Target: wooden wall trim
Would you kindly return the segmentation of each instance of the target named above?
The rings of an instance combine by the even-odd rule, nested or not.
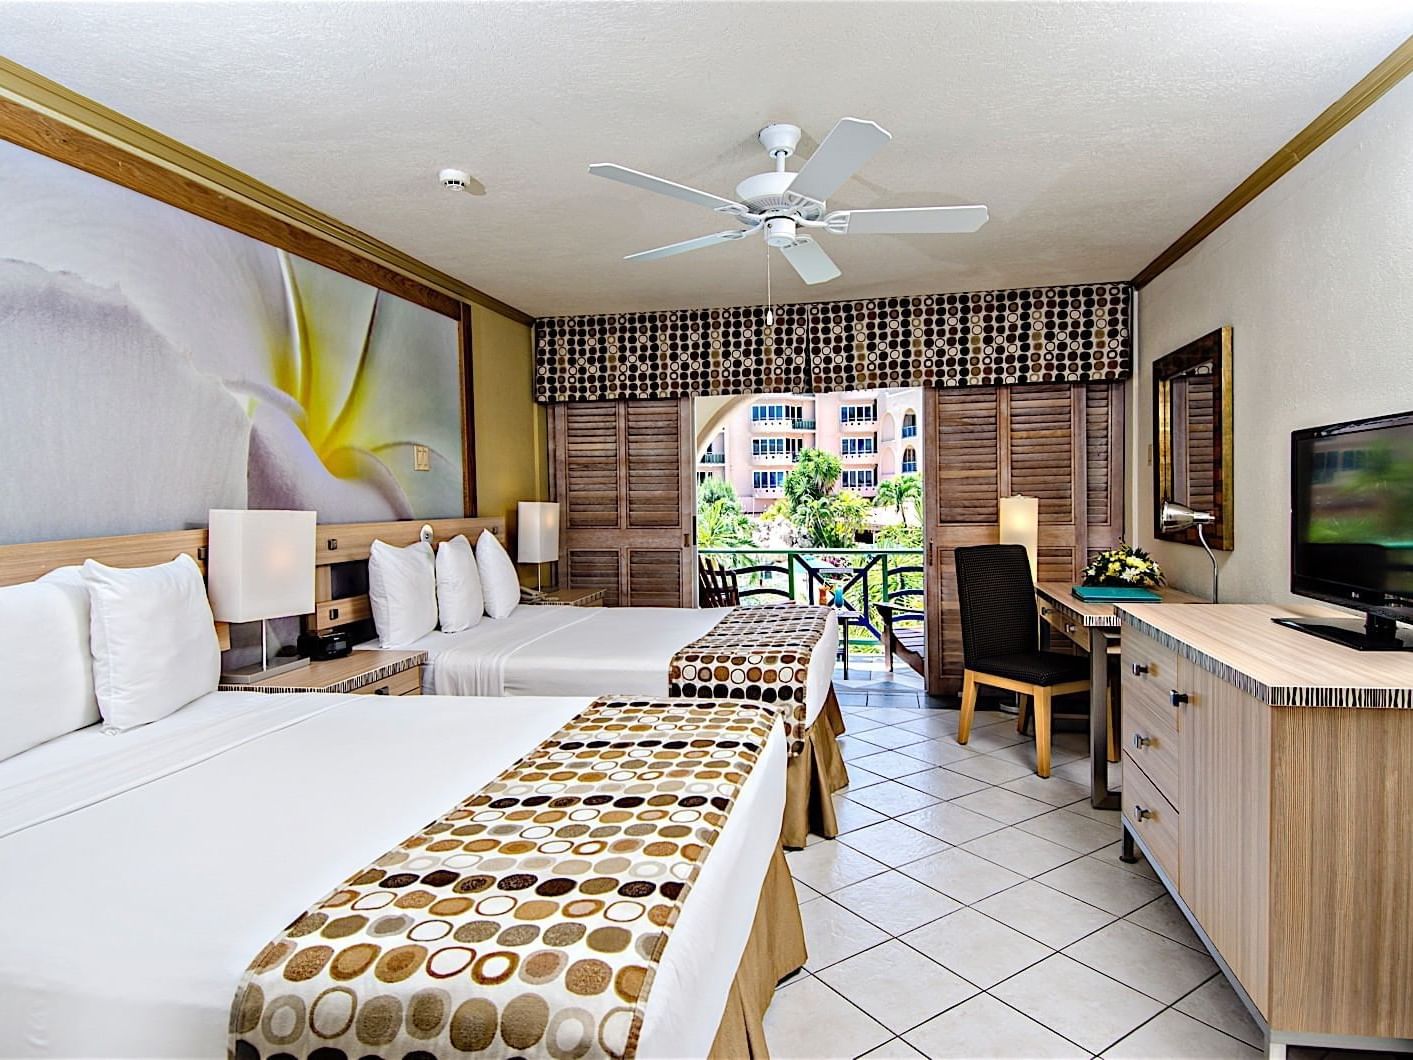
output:
[[[1138,289],[1146,286],[1198,245],[1208,236],[1367,109],[1413,71],[1413,36],[1410,36],[1382,62],[1263,163],[1237,187],[1135,276],[1131,283]]]
[[[526,325],[534,321],[528,314],[190,147],[0,56],[0,138],[111,181],[373,285],[449,316],[460,317],[459,302],[475,303]]]

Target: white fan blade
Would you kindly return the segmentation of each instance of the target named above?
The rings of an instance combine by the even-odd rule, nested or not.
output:
[[[609,163],[598,163],[589,165],[589,172],[594,175],[712,209],[735,213],[749,213],[747,207],[740,203],[654,176]]]
[[[845,117],[838,122],[796,176],[789,188],[790,193],[823,202],[891,139],[891,134],[872,121]]]
[[[717,233],[660,247],[626,256],[624,260],[629,261],[650,260],[688,252],[698,249],[738,239],[750,234],[751,230],[737,229]]]
[[[977,231],[988,219],[988,210],[984,205],[965,206],[871,209],[841,211],[830,215],[825,219],[828,230],[836,234],[960,234]]]
[[[783,254],[788,262],[806,284],[813,285],[829,281],[841,275],[841,271],[819,243],[807,236],[798,240],[792,245],[781,248]]]

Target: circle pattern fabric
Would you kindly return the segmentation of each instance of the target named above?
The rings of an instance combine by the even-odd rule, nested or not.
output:
[[[774,726],[776,707],[749,701],[654,700],[603,697],[492,782],[339,886],[260,951],[244,976],[230,1012],[230,1055],[238,1060],[306,1056],[327,1060],[528,1053],[566,1059],[633,1056],[653,976],[687,896]]]
[[[755,306],[559,317],[536,320],[536,400],[543,402],[593,401],[755,393],[813,393],[855,389],[919,386],[945,387],[1118,381],[1132,371],[1131,285],[1112,283],[921,295],[774,306]]]

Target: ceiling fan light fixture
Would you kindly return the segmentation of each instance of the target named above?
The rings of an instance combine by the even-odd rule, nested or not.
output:
[[[793,219],[784,217],[769,218],[765,223],[765,239],[768,246],[780,248],[793,246],[797,239],[797,228],[796,223]]]

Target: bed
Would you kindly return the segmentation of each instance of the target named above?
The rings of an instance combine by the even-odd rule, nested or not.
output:
[[[404,647],[429,653],[422,671],[425,694],[513,696],[591,696],[603,693],[669,695],[669,673],[675,654],[707,633],[732,612],[733,608],[585,608],[521,605],[503,619],[486,618],[467,631],[449,634],[437,630]],[[811,833],[830,839],[839,833],[832,794],[848,784],[847,770],[836,742],[845,725],[831,684],[839,637],[837,616],[831,611],[809,659],[803,753],[791,756],[787,777],[789,793],[781,838],[788,849],[803,847]],[[321,525],[319,535],[320,601],[312,622],[316,628],[329,629],[367,617],[366,597],[336,597],[330,568],[366,559],[373,538],[399,546],[416,540],[422,523]],[[503,520],[437,520],[430,524],[437,542],[460,533],[474,541],[483,529],[504,538]],[[376,639],[359,647],[378,648]]]
[[[413,696],[392,703],[374,696],[216,692],[161,721],[112,738],[93,726],[0,762],[0,901],[10,911],[0,952],[0,1055],[12,1057],[103,1056],[219,1057],[226,1052],[232,997],[248,962],[300,909],[491,779],[586,707],[583,698],[524,698],[511,710],[500,700]],[[690,892],[660,963],[638,1041],[638,1056],[740,1055],[759,1046],[760,1017],[776,980],[803,962],[803,941],[779,847],[786,751],[778,722]],[[739,899],[760,889],[759,903]]]

